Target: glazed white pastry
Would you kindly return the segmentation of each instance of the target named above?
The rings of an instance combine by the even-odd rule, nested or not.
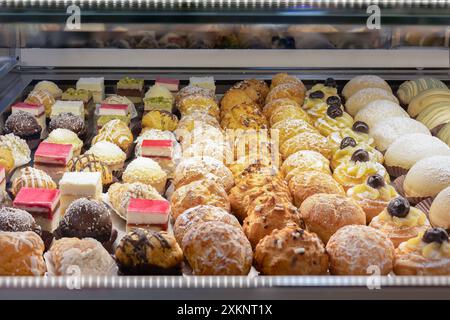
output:
[[[398,117],[392,117],[379,122],[371,129],[370,134],[374,138],[376,147],[381,151],[385,151],[395,140],[402,136],[407,134],[418,133],[429,135],[431,134],[427,127],[421,123],[415,120],[410,118]]]
[[[426,134],[418,133],[403,135],[397,139],[390,145],[385,154],[385,164],[389,166],[394,166],[406,169],[410,169],[414,164],[422,159],[432,156],[440,155],[445,156],[450,156],[450,148],[443,142],[439,139]]]
[[[433,156],[421,160],[411,167],[405,178],[403,185],[407,197],[434,197],[441,191],[450,185],[450,156]]]
[[[360,121],[365,122],[369,127],[369,129],[374,127],[374,126],[379,120],[383,120],[392,117],[404,117],[409,118],[408,114],[401,106],[396,103],[389,100],[381,99],[380,100],[376,100],[369,103],[360,110],[355,116],[354,121]]]
[[[388,83],[380,77],[375,75],[360,75],[362,76],[357,76],[351,79],[344,87],[342,91],[342,95],[347,99],[348,99],[357,92],[362,89],[367,88],[380,88],[392,93],[392,91]]]
[[[345,106],[346,110],[350,115],[354,116],[364,107],[368,104],[373,101],[382,99],[389,100],[393,102],[398,104],[398,99],[390,92],[380,88],[367,88],[360,90],[354,94],[346,101]]]
[[[434,200],[431,206],[429,213],[429,218],[432,225],[436,227],[440,227],[446,229],[450,229],[450,187],[447,187],[438,194]]]

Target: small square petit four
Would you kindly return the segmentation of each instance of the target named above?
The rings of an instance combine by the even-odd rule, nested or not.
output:
[[[99,107],[99,113],[98,111],[99,116],[124,116],[124,117],[128,116],[129,112],[129,105],[125,104],[101,104]]]
[[[61,179],[59,184],[61,192],[61,211],[64,213],[68,206],[74,201],[80,198],[84,198],[100,200],[102,195],[102,178],[100,172],[66,172]]]
[[[161,110],[171,112],[173,111],[174,98],[171,92],[166,87],[159,85],[153,85],[146,93],[144,99],[144,111],[157,110]]]
[[[170,78],[162,78],[158,77],[155,81],[155,85],[163,86],[167,88],[169,91],[173,92],[177,92],[179,89],[179,80]]]
[[[137,199],[132,198],[130,201],[127,210],[127,232],[135,228],[151,229],[156,230],[167,230],[168,226],[169,217],[170,211],[170,203],[166,200],[159,200]]]
[[[52,107],[51,118],[53,118],[62,113],[69,113],[69,112],[73,114],[82,117],[84,120],[85,110],[83,101],[77,101],[75,100],[71,101],[67,101],[57,100],[53,106]]]
[[[172,158],[173,156],[173,152],[174,148],[172,140],[143,140],[142,144],[141,151],[143,157],[157,157]]]
[[[60,191],[57,189],[53,189],[33,188],[23,187],[16,196],[13,203],[14,207],[24,210],[30,213],[41,227],[43,231],[52,232],[58,226],[60,215],[59,207],[60,195]]]
[[[67,170],[66,166],[69,161],[73,156],[73,146],[70,144],[60,144],[45,142],[39,143],[39,145],[35,153],[34,158],[34,168],[42,170],[49,174],[56,183],[60,180],[62,176]]]
[[[68,101],[83,101],[85,108],[86,108],[90,101],[92,97],[92,95],[90,91],[83,89],[79,89],[79,90],[72,88],[68,88],[62,95],[61,100]]]
[[[76,85],[76,89],[83,89],[87,90],[92,93],[94,103],[99,103],[103,100],[105,99],[105,95],[104,78],[102,77],[97,77],[99,78],[92,77],[94,78],[81,78],[77,81]]]
[[[6,187],[6,169],[4,167],[0,166],[0,193],[5,191]]]
[[[142,103],[143,99],[144,79],[138,79],[126,77],[122,79],[117,83],[117,95],[124,96],[126,97],[134,103]]]
[[[22,102],[21,102],[14,104],[11,108],[12,114],[16,113],[20,111],[26,112],[34,116],[36,119],[39,125],[41,126],[42,130],[41,138],[45,138],[46,128],[46,118],[45,109],[44,105],[40,104],[34,104]]]
[[[190,85],[201,87],[212,90],[214,92],[216,91],[215,80],[214,82],[214,77],[190,77]]]

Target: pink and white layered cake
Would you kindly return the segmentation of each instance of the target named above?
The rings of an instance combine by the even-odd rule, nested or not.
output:
[[[24,210],[30,213],[41,227],[43,231],[52,232],[58,225],[60,216],[59,213],[60,191],[57,189],[52,189],[34,188],[22,187],[15,198],[13,204],[14,207]]]
[[[161,158],[172,159],[174,149],[174,145],[172,140],[143,140],[141,148],[141,153],[143,157],[157,158]]]
[[[34,167],[42,170],[48,173],[53,179],[57,184],[62,176],[67,170],[67,164],[73,156],[73,146],[70,144],[58,144],[46,142],[42,142],[38,147],[35,153],[34,158]]]
[[[136,199],[131,199],[127,209],[127,231],[130,231],[135,228],[139,228],[155,230],[167,230],[168,226],[170,211],[170,203],[166,200],[158,200]]]
[[[167,78],[162,78],[158,77],[155,81],[155,85],[163,86],[167,88],[169,91],[173,92],[177,92],[179,89],[179,80],[175,79]]]
[[[99,108],[99,116],[127,116],[129,113],[129,105],[125,104],[101,104]]]
[[[41,127],[42,129],[42,133],[41,137],[44,137],[44,135],[46,131],[46,121],[45,108],[43,105],[33,104],[23,102],[19,102],[15,104],[11,107],[12,114],[21,111],[26,112],[34,116]]]
[[[6,169],[4,167],[0,166],[0,192],[4,192],[6,188]],[[0,198],[1,200],[1,195]]]

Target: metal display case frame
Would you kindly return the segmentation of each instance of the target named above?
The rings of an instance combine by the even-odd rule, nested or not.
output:
[[[186,83],[191,75],[214,75],[220,92],[236,81],[253,77],[269,80],[273,74],[281,71],[298,75],[306,84],[332,77],[341,82],[360,74],[378,74],[395,86],[404,81],[423,75],[431,76],[450,83],[450,53],[448,48],[417,48],[406,50],[384,49],[376,50],[228,50],[76,49],[21,48],[19,36],[15,28],[11,46],[0,50],[0,113],[5,112],[12,103],[23,97],[32,84],[40,80],[49,80],[73,83],[81,76],[103,76],[108,84],[125,76],[144,77],[149,82],[162,74],[171,76]],[[190,299],[200,298],[237,299],[384,299],[398,298],[419,299],[450,299],[450,276],[436,277],[411,276],[349,277],[332,276],[226,277],[199,277],[195,276],[165,277],[132,277],[66,278],[0,277],[0,298],[40,298],[44,291],[46,299],[60,298],[81,299],[100,298],[165,299],[169,298]],[[120,13],[110,8],[98,16],[91,7],[86,17],[88,22],[105,22],[109,20],[144,23],[151,17],[153,22],[165,22],[226,21],[231,22],[243,20],[253,23],[273,22],[294,23],[357,23],[365,16],[360,8],[349,10],[344,16],[340,8],[320,8],[292,11],[291,6],[282,6],[273,11],[261,6],[255,15],[245,9],[237,15],[233,8],[218,12],[212,6],[204,9],[172,7],[131,16],[132,8]],[[63,21],[66,15],[50,5],[41,11],[8,4],[8,8],[0,14],[0,21],[19,23]],[[386,17],[387,23],[408,24],[415,23],[434,24],[443,24],[450,7],[428,9],[411,7],[412,16],[397,8],[391,9]],[[0,8],[6,4],[0,1]],[[296,4],[303,1],[290,1]]]

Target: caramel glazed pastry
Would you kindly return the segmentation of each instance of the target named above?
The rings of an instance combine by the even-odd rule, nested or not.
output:
[[[450,275],[450,249],[449,236],[445,229],[439,228],[431,228],[416,237],[402,243],[396,251],[396,259],[394,267],[394,273],[398,275]]]

